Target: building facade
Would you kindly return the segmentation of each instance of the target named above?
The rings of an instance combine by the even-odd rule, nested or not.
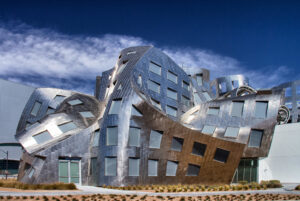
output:
[[[199,68],[199,72],[189,75],[164,53],[151,46],[129,47],[121,51],[119,58],[114,68],[97,77],[94,96],[63,90],[47,88],[38,88],[33,91],[23,110],[17,129],[16,138],[24,150],[21,160],[18,178],[21,182],[31,183],[70,182],[86,185],[110,185],[115,186],[161,184],[192,184],[196,183],[209,184],[229,183],[233,181],[243,180],[256,181],[258,177],[258,160],[268,156],[276,124],[286,124],[290,118],[290,110],[286,105],[285,86],[280,86],[265,90],[257,90],[249,86],[249,79],[242,75],[236,75],[218,78],[211,81],[208,70]],[[250,172],[250,176],[245,176]]]

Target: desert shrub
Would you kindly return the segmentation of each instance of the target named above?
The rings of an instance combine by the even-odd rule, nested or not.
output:
[[[245,180],[241,181],[238,181],[238,185],[239,184],[243,185],[248,184],[248,181],[243,181]]]
[[[300,190],[300,185],[297,185],[295,188],[295,190]]]
[[[282,185],[279,180],[271,180],[267,181],[261,181],[261,183],[259,184],[264,185],[268,188],[281,188],[282,186]]]

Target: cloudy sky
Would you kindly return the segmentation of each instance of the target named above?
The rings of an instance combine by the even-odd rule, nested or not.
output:
[[[299,59],[300,45],[300,4],[296,1],[273,1],[271,6],[268,1],[212,1],[210,3],[198,1],[185,1],[185,5],[176,1],[166,1],[162,3],[154,1],[115,1],[107,3],[92,1],[85,3],[73,1],[45,1],[41,3],[37,1],[3,1],[0,7],[0,78],[35,86],[45,86],[70,89],[93,94],[95,75],[101,75],[102,71],[112,68],[116,61],[119,53],[123,48],[140,45],[153,45],[166,53],[181,66],[187,67],[196,72],[199,67],[206,68],[212,71],[212,78],[234,74],[246,74],[250,79],[250,84],[257,88],[271,87],[287,81],[300,79]]]

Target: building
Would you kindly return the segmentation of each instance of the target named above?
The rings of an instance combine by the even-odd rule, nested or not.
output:
[[[18,179],[25,183],[73,182],[84,185],[110,185],[114,186],[160,184],[188,184],[199,183],[206,184],[227,183],[243,180],[256,181],[262,177],[259,163],[270,164],[267,160],[272,142],[275,126],[287,123],[291,117],[295,121],[295,113],[284,105],[287,99],[285,95],[286,84],[270,89],[256,90],[249,86],[249,79],[241,74],[219,78],[211,81],[208,70],[199,68],[199,72],[189,75],[164,53],[151,46],[139,46],[122,50],[116,65],[110,70],[103,72],[101,77],[97,76],[94,96],[64,90],[47,88],[38,88],[33,91],[22,112],[15,137],[24,149],[20,163]],[[268,178],[275,176],[269,174]]]

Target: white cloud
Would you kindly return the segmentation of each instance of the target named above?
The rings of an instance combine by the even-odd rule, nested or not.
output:
[[[150,42],[138,37],[109,34],[97,37],[71,36],[62,34],[46,29],[37,29],[24,25],[18,25],[12,28],[4,25],[0,25],[0,77],[36,86],[45,86],[77,90],[82,92],[93,93],[93,85],[96,75],[100,75],[102,71],[112,68],[116,62],[119,52],[123,49],[131,46],[146,45],[150,45]],[[272,85],[277,85],[279,81],[287,81],[284,78],[289,72],[288,68],[283,66],[272,68],[265,68],[258,71],[248,70],[238,61],[232,57],[223,56],[207,50],[187,48],[159,47],[180,65],[188,66],[192,71],[196,72],[199,67],[206,68],[212,71],[213,77],[235,74],[246,74],[254,84],[255,87],[269,87]]]

